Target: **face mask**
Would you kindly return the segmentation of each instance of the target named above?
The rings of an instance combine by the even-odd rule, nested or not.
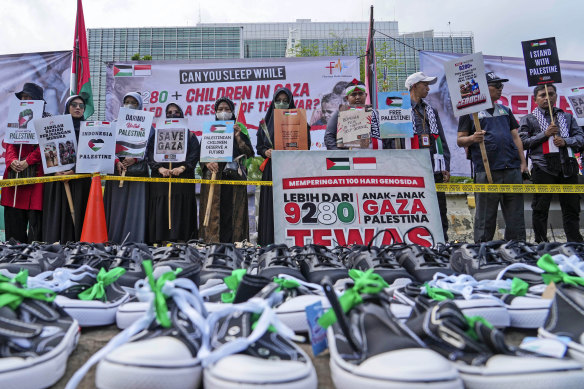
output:
[[[289,103],[287,102],[275,102],[274,105],[276,109],[288,109],[289,107]]]
[[[123,107],[125,108],[134,109],[138,109],[138,106],[133,104],[124,104]]]
[[[222,121],[226,120],[230,120],[232,117],[232,113],[230,112],[223,111],[221,112],[217,112],[216,117],[217,115],[217,120],[222,120]]]

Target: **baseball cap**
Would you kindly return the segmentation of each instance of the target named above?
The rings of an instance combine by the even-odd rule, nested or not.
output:
[[[500,78],[493,72],[487,72],[486,75],[487,81],[488,83],[507,82],[510,80],[508,79],[504,79]]]
[[[436,83],[437,81],[437,77],[430,77],[426,75],[422,72],[416,72],[408,77],[405,82],[405,86],[407,90],[410,90],[412,86],[419,82],[426,82],[431,85]]]

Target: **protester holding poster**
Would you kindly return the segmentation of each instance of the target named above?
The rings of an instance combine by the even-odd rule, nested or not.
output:
[[[546,96],[546,91],[544,85],[539,85],[534,88],[534,95],[537,106],[532,112],[521,119],[520,136],[532,162],[531,176],[534,184],[578,184],[579,167],[573,152],[581,149],[584,145],[584,133],[577,123],[573,116],[555,107],[557,97],[555,85],[549,84],[548,89],[549,101]],[[564,230],[568,242],[582,242],[583,238],[579,231],[580,209],[580,202],[579,195],[575,193],[559,194]],[[533,195],[532,210],[532,220],[536,243],[547,242],[548,215],[552,194],[537,193]],[[550,117],[549,103],[553,108],[553,121]]]
[[[75,220],[73,220],[70,210],[65,188],[62,182],[50,182],[45,184],[43,196],[43,215],[42,230],[43,240],[51,243],[58,242],[63,243],[80,240],[91,182],[91,178],[86,178],[67,181],[69,182],[74,209]],[[75,95],[69,98],[66,102],[64,114],[70,114],[72,118],[75,131],[75,136],[78,141],[81,122],[84,121],[85,101],[81,96]],[[70,170],[53,173],[57,176],[62,175],[70,175],[74,174],[74,166]]]
[[[519,124],[508,107],[495,103],[500,99],[504,84],[509,80],[500,78],[494,73],[490,71],[487,75],[488,87],[493,108],[478,112],[478,118],[482,130],[476,132],[472,115],[462,115],[459,120],[457,146],[468,148],[474,172],[475,183],[487,183],[487,177],[483,163],[479,144],[484,140],[485,146],[494,184],[522,184],[522,172],[528,172],[521,140],[518,134]],[[487,242],[493,239],[496,227],[497,211],[500,203],[505,223],[504,240],[525,240],[526,236],[524,216],[523,194],[497,194],[475,193],[476,207],[474,226],[474,242]]]
[[[24,185],[2,188],[0,203],[4,208],[5,236],[7,240],[13,238],[23,243],[43,240],[41,227],[42,219],[43,183]],[[5,179],[18,177],[39,177],[44,175],[39,146],[35,144],[25,144],[21,145],[11,144],[6,144],[5,159],[6,167],[3,177]],[[19,100],[44,100],[43,89],[35,83],[25,83],[22,91],[14,93]],[[43,112],[43,117],[51,116],[47,112]]]
[[[269,107],[264,120],[260,124],[257,134],[257,153],[267,159],[262,166],[262,180],[267,181],[272,181],[272,172],[271,155],[274,148],[275,141],[274,132],[274,109],[292,109],[296,108],[292,93],[288,88],[280,88],[274,93],[274,97]],[[260,192],[258,235],[258,244],[264,246],[274,242],[273,198],[272,186],[262,186]],[[310,135],[310,127],[307,126],[308,144],[311,144]]]
[[[169,185],[165,183],[149,183],[148,222],[147,241],[149,244],[170,242],[188,241],[197,237],[197,215],[196,184],[184,184],[172,185],[170,202],[171,206],[171,230],[168,225],[169,195]],[[183,161],[170,163],[159,162],[155,161],[155,138],[159,131],[153,131],[148,141],[147,158],[152,177],[171,177],[193,179],[196,165],[199,161],[200,151],[200,145],[196,136],[187,129],[187,139],[177,140],[176,143],[186,143],[186,157]],[[184,118],[184,114],[181,108],[175,103],[171,103],[166,106],[165,113],[166,118]],[[176,148],[185,148],[184,144],[175,144]]]
[[[215,185],[208,225],[203,227],[204,219],[208,203],[210,185],[202,184],[200,194],[201,211],[199,216],[200,238],[209,243],[214,242],[232,243],[249,239],[248,201],[246,185]],[[233,159],[243,163],[242,159],[253,157],[254,151],[246,127],[237,122],[234,127],[233,152]],[[201,164],[203,179],[211,179],[212,173],[216,173],[216,179],[241,180],[246,178],[230,174],[231,169],[226,170],[227,163],[208,162]],[[236,120],[234,103],[226,97],[221,97],[215,101],[214,107],[216,120],[226,121],[227,120]]]
[[[108,233],[108,238],[111,242],[122,243],[123,241],[141,243],[145,242],[147,221],[147,211],[148,195],[145,182],[135,182],[125,181],[122,185],[117,181],[106,181],[104,196],[104,203]],[[123,173],[127,176],[149,177],[149,171],[146,159],[140,159],[128,157],[121,157],[115,160],[115,176]],[[130,92],[123,97],[123,107],[139,111],[143,109],[142,96],[136,92]]]
[[[437,77],[429,77],[420,71],[411,75],[406,79],[405,84],[406,89],[410,91],[410,97],[412,108],[412,121],[414,129],[414,136],[408,140],[411,149],[425,149],[429,150],[434,174],[434,179],[436,183],[449,182],[450,176],[450,152],[440,118],[437,111],[423,99],[427,97],[429,90],[429,85],[436,84]],[[445,241],[448,242],[448,237],[447,233],[448,227],[447,207],[446,196],[444,192],[437,192],[438,202]]]

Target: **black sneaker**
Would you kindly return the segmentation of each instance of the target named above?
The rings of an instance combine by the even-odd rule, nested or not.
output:
[[[560,244],[555,247],[549,247],[552,245],[548,245],[547,249],[549,254],[553,256],[553,255],[560,254],[567,256],[565,257],[570,257],[574,255],[584,261],[584,243],[576,242],[566,242],[568,243]]]
[[[120,267],[125,269],[126,271],[116,282],[125,290],[132,295],[134,294],[134,288],[136,281],[146,278],[146,276],[141,265],[144,260],[152,259],[152,255],[149,248],[146,244],[138,243],[127,243],[122,246],[118,246],[109,269],[118,268]]]
[[[395,280],[402,279],[413,280],[413,278],[398,262],[396,258],[396,249],[392,246],[385,246],[381,248],[374,246],[365,246],[357,245],[352,247],[351,251],[345,255],[344,260],[345,265],[350,269],[356,269],[364,271],[371,269],[378,274],[389,284],[393,284]]]
[[[283,244],[272,244],[260,250],[257,261],[258,275],[271,279],[281,274],[286,274],[302,281],[306,281],[300,270],[295,257],[292,256],[293,254],[287,246]]]
[[[429,307],[424,314],[414,316],[406,322],[409,328],[432,349],[450,359],[458,370],[467,388],[484,388],[497,387],[533,389],[535,384],[538,388],[557,387],[578,387],[584,377],[583,367],[574,361],[543,357],[506,345],[503,333],[496,329],[482,318],[466,318],[453,301],[444,301]]]
[[[63,267],[72,268],[78,268],[86,265],[95,269],[110,268],[114,258],[111,248],[101,244],[79,242],[68,244],[65,248],[67,258]]]
[[[3,258],[0,264],[0,269],[13,274],[17,274],[21,270],[27,270],[30,276],[35,276],[43,272],[53,270],[64,265],[66,259],[65,254],[62,248],[59,244],[46,245],[46,244],[33,243],[29,245],[20,245],[14,246],[7,250],[3,250]]]
[[[348,270],[343,263],[339,260],[337,256],[324,246],[314,244],[310,244],[305,246],[294,256],[299,262],[302,274],[307,281],[311,283],[320,284],[324,277],[329,277],[333,283],[339,280],[348,279]]]
[[[511,263],[505,260],[500,257],[496,250],[503,242],[488,242],[490,243],[470,244],[464,244],[453,252],[450,258],[450,263],[453,271],[459,273],[472,275],[476,280],[491,279],[495,279],[498,273]]]
[[[242,269],[244,260],[241,250],[236,248],[233,244],[213,244],[207,246],[205,257],[203,261],[202,268],[200,272],[200,289],[202,290],[218,284],[222,283],[223,279],[231,275],[234,270]]]
[[[181,278],[189,278],[198,286],[200,282],[200,273],[204,257],[199,251],[190,245],[182,244],[174,244],[170,246],[157,248],[153,253],[154,272],[154,276],[158,278],[161,275],[167,272],[182,269],[177,276]]]
[[[435,273],[440,272],[447,275],[453,274],[454,272],[450,267],[449,258],[438,252],[424,246],[416,245],[408,245],[397,254],[397,259],[400,265],[408,271],[417,281],[422,282],[428,281],[432,279]]]

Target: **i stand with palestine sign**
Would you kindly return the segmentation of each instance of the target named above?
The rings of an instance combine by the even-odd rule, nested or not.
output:
[[[559,59],[557,49],[555,38],[551,37],[549,38],[540,39],[529,41],[522,41],[522,47],[528,81],[528,86],[534,86],[538,85],[562,82]]]
[[[336,151],[276,151],[272,152],[274,203],[275,242],[291,245],[302,245],[313,243],[328,246],[359,244],[368,244],[379,231],[386,230],[374,240],[375,246],[405,242],[429,246],[444,241],[429,154],[423,150],[368,150]],[[409,166],[405,175],[403,166]]]

